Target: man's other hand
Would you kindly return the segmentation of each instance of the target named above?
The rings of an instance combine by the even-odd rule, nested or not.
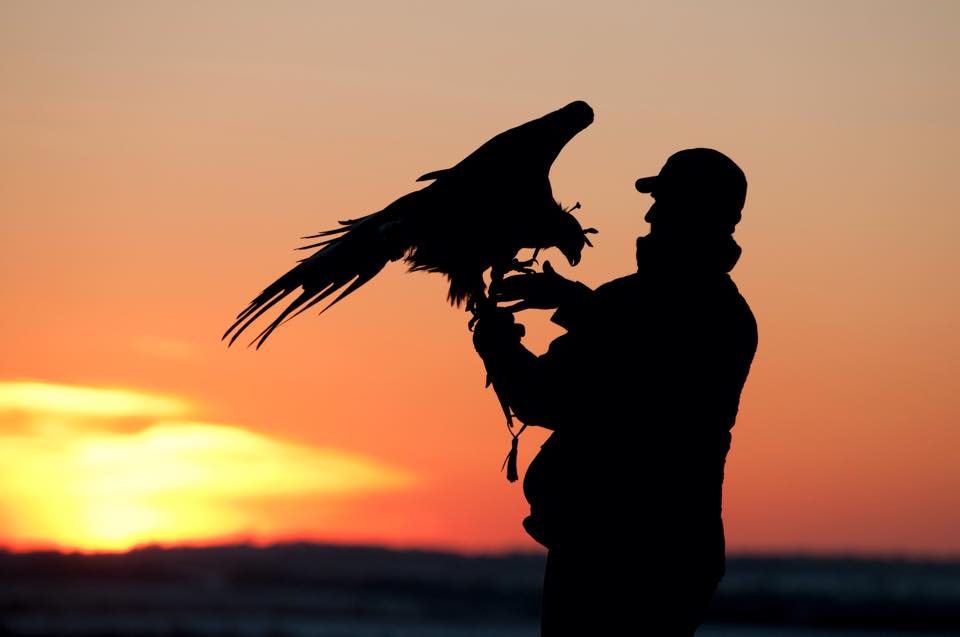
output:
[[[515,275],[493,283],[489,291],[491,299],[498,303],[514,301],[520,302],[500,308],[511,313],[529,309],[554,309],[563,304],[576,301],[590,294],[590,288],[580,282],[567,279],[556,273],[549,261],[544,261],[543,272]]]

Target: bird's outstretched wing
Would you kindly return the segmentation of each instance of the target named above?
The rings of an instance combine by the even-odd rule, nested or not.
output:
[[[412,246],[415,233],[411,231],[424,207],[429,187],[401,197],[382,210],[359,218],[340,221],[342,227],[303,237],[305,239],[322,239],[299,249],[320,248],[266,288],[250,302],[224,334],[221,340],[230,337],[230,345],[255,321],[268,310],[298,289],[303,289],[254,339],[257,349],[281,323],[308,309],[338,291],[343,290],[323,311],[327,309],[360,287],[380,272],[388,262],[400,259]]]

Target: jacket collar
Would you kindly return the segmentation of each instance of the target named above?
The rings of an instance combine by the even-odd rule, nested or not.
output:
[[[637,237],[636,246],[636,259],[639,272],[657,271],[666,273],[689,274],[729,273],[738,261],[741,254],[741,248],[730,235],[705,239],[689,238],[682,242],[674,240],[667,241],[651,235]]]

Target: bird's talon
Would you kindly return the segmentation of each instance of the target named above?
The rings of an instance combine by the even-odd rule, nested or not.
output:
[[[523,261],[514,258],[511,263],[510,271],[513,271],[525,273],[535,273],[536,271],[529,266],[540,263],[534,258]]]

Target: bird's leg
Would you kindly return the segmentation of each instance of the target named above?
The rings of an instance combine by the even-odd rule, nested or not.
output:
[[[472,332],[474,327],[480,316],[482,310],[482,306],[491,304],[489,297],[481,289],[476,296],[471,296],[470,300],[473,304],[471,308],[468,304],[468,309],[474,314],[468,323],[468,329]],[[503,279],[504,271],[496,266],[491,266],[491,282],[489,288],[485,288],[491,290]]]
[[[495,265],[491,267],[490,276],[491,282],[489,288],[492,289],[502,282],[506,273],[512,271],[512,263],[505,267]],[[514,258],[513,262],[517,261]]]
[[[471,312],[472,316],[468,323],[468,331],[473,332],[475,325],[480,317],[480,311],[479,304],[473,296],[471,296],[467,303],[467,310]]]
[[[510,266],[492,265],[490,271],[490,283],[489,288],[485,285],[481,279],[474,294],[469,297],[467,308],[473,315],[468,324],[468,329],[472,332],[474,326],[486,307],[491,307],[496,308],[496,305],[485,292],[486,289],[493,290],[503,279],[505,274],[513,269]]]
[[[476,323],[485,312],[491,308],[496,308],[496,304],[489,299],[486,295],[481,292],[475,296],[471,296],[468,302],[468,309],[472,312],[472,316],[468,323],[468,329],[472,332]]]
[[[515,259],[510,270],[526,274],[531,274],[536,272],[532,265],[539,262],[533,259],[525,261],[520,261]]]
[[[468,323],[468,329],[472,332],[476,323],[484,309],[484,306],[494,305],[485,292],[487,288],[481,275],[476,280],[472,290],[467,296],[466,305],[466,310],[472,314],[472,316]],[[503,273],[494,266],[491,270],[491,288],[495,282],[503,279]]]
[[[510,264],[506,270],[508,272],[514,271],[528,274],[537,272],[531,266],[539,263],[536,257],[539,251],[539,248],[537,248],[532,258],[528,260],[522,261],[516,258],[512,259]]]
[[[541,249],[540,247],[536,247],[531,258],[522,262],[516,258],[512,259],[509,271],[516,271],[526,273],[535,273],[531,266],[539,263],[537,257]]]

